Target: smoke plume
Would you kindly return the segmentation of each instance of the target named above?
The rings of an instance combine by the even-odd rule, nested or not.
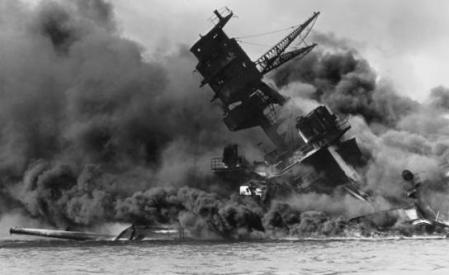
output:
[[[0,216],[20,215],[34,221],[60,228],[68,226],[90,227],[112,222],[140,223],[144,224],[179,223],[198,236],[237,238],[255,233],[310,234],[317,232],[333,235],[343,233],[342,219],[370,211],[353,199],[339,195],[295,195],[263,207],[253,201],[235,195],[236,191],[211,175],[208,169],[210,157],[221,154],[222,147],[231,141],[240,144],[251,160],[262,159],[263,154],[256,144],[267,141],[259,129],[230,133],[219,119],[222,115],[219,105],[209,104],[210,91],[198,88],[199,76],[192,74],[195,62],[186,45],[181,45],[177,53],[167,56],[144,59],[142,46],[124,37],[117,28],[112,5],[102,0],[42,1],[36,6],[30,7],[19,1],[1,0],[0,39],[3,43],[0,49]],[[360,170],[366,183],[365,189],[378,197],[379,204],[394,205],[405,194],[399,172],[406,168],[419,172],[434,190],[439,190],[444,178],[444,170],[440,165],[449,152],[448,123],[445,117],[447,89],[442,87],[434,89],[428,103],[421,104],[397,94],[389,84],[381,82],[368,63],[343,41],[322,33],[317,39],[326,40],[323,47],[300,61],[292,61],[270,77],[280,90],[290,96],[301,113],[309,112],[314,106],[325,104],[338,114],[350,116],[353,130],[369,163]],[[439,206],[446,197],[442,195],[432,203]]]
[[[5,42],[1,50],[2,61],[0,66],[1,98],[0,168],[2,175],[0,190],[0,215],[14,211],[56,227],[77,226],[89,226],[110,221],[153,224],[178,222],[189,213],[196,219],[211,220],[204,226],[214,228],[220,234],[228,235],[240,228],[251,230],[253,226],[261,228],[259,216],[250,208],[228,199],[221,201],[221,197],[232,192],[212,178],[208,169],[210,156],[220,155],[222,145],[232,140],[239,143],[259,158],[260,150],[252,144],[255,131],[232,135],[219,120],[221,113],[219,106],[209,104],[206,92],[198,88],[198,77],[191,73],[194,61],[186,46],[180,46],[179,51],[173,55],[149,61],[143,58],[143,47],[121,36],[116,25],[111,4],[100,0],[78,1],[42,1],[35,7],[29,7],[20,2],[3,0],[0,40]]]

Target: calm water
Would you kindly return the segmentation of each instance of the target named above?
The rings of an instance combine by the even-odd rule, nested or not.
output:
[[[9,240],[0,241],[0,274],[7,274],[350,274],[449,274],[449,239],[434,240],[413,240],[390,240],[298,241],[248,242],[227,243],[211,242],[132,242],[116,244],[108,242],[79,242],[36,240],[15,241]]]

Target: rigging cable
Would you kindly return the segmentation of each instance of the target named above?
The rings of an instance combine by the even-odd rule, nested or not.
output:
[[[299,37],[301,41],[297,43],[297,44],[296,48],[297,47],[302,43],[308,46],[308,45],[305,40],[308,36],[313,28],[317,20],[317,18],[316,18],[311,22],[313,23],[309,26],[304,35],[302,35]]]
[[[257,43],[246,41],[238,39],[235,40],[238,41],[238,42],[250,45],[264,47],[270,47],[270,45]]]
[[[287,30],[292,29],[297,27],[297,25],[295,26],[290,26],[290,27],[277,30],[275,30],[267,32],[261,33],[250,35],[235,37],[235,39],[250,38],[263,36],[272,34],[282,32]]]

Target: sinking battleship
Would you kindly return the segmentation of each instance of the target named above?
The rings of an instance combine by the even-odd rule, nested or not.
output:
[[[264,155],[264,159],[250,163],[240,151],[238,144],[229,144],[223,150],[222,156],[211,159],[211,169],[216,176],[231,184],[238,184],[239,195],[252,198],[263,204],[268,204],[272,198],[284,194],[313,192],[330,194],[336,192],[344,192],[370,205],[372,197],[363,191],[363,182],[356,169],[364,164],[356,139],[347,137],[347,133],[351,126],[346,118],[335,115],[326,105],[319,106],[306,114],[300,113],[295,117],[281,115],[282,111],[289,103],[290,99],[281,94],[264,80],[265,75],[293,59],[297,60],[304,57],[315,48],[318,44],[307,44],[306,39],[320,13],[316,12],[256,60],[252,61],[236,39],[228,37],[223,29],[233,16],[233,12],[227,9],[215,10],[214,27],[193,45],[190,50],[197,59],[196,71],[203,77],[200,86],[208,85],[214,93],[211,101],[219,100],[224,112],[223,121],[230,131],[240,131],[260,126],[274,149]],[[402,175],[405,181],[410,183],[411,187],[408,193],[408,203],[402,206],[357,217],[349,217],[347,223],[366,224],[380,230],[399,223],[421,228],[427,232],[441,232],[449,228],[449,223],[440,219],[420,197],[421,183],[412,172],[405,170]],[[24,228],[11,228],[10,233],[73,240],[136,240],[153,239],[158,236],[180,239],[184,239],[184,229],[177,227],[158,227],[142,225],[131,225],[116,236],[77,231]],[[289,49],[293,42],[300,40],[300,46]]]
[[[224,112],[223,121],[230,131],[239,131],[260,126],[274,146],[274,150],[266,154],[263,160],[252,165],[239,154],[237,144],[232,144],[224,148],[222,157],[211,159],[211,168],[217,176],[234,181],[247,182],[252,184],[240,186],[240,194],[265,197],[274,191],[267,192],[272,186],[284,186],[286,182],[300,192],[312,191],[330,193],[337,187],[362,200],[366,200],[367,196],[358,186],[360,177],[354,168],[361,163],[361,153],[354,138],[347,139],[343,136],[350,128],[348,121],[335,115],[325,106],[320,106],[303,116],[298,116],[294,122],[295,128],[291,131],[291,117],[283,118],[280,113],[289,100],[263,80],[264,75],[293,59],[299,59],[305,56],[318,45],[314,43],[309,45],[304,42],[320,13],[316,12],[303,23],[296,27],[285,37],[255,61],[251,60],[235,38],[229,38],[222,29],[233,16],[233,12],[227,9],[221,12],[214,10],[217,22],[214,27],[190,48],[198,60],[196,69],[203,77],[201,86],[208,84],[214,93],[212,101],[219,99]],[[292,43],[298,40],[305,44],[292,50],[287,50]]]
[[[215,175],[231,183],[239,183],[240,195],[254,197],[263,203],[280,194],[316,192],[321,193],[345,192],[359,200],[372,204],[370,196],[363,191],[361,178],[356,169],[363,165],[362,155],[355,138],[347,138],[346,133],[351,127],[346,118],[337,116],[326,106],[319,106],[307,114],[297,115],[293,124],[291,118],[280,115],[284,107],[289,104],[290,100],[264,81],[264,75],[292,60],[301,59],[314,49],[318,44],[307,44],[306,39],[320,13],[315,11],[312,16],[296,27],[287,35],[255,61],[251,60],[235,38],[231,38],[222,30],[233,16],[233,12],[226,8],[219,11],[215,10],[214,26],[208,33],[202,36],[190,49],[197,59],[196,71],[203,76],[200,86],[209,85],[214,94],[211,101],[219,100],[224,112],[223,121],[230,131],[239,131],[255,127],[260,127],[274,146],[274,150],[266,154],[263,160],[251,164],[239,152],[237,144],[231,144],[225,147],[222,156],[211,159],[211,168]],[[379,230],[398,222],[414,226],[425,227],[429,231],[448,227],[449,223],[439,220],[434,211],[428,211],[429,207],[420,197],[421,184],[416,181],[412,172],[406,170],[402,173],[404,180],[412,184],[407,203],[400,207],[384,211],[375,211],[371,214],[348,219],[349,223],[368,223]],[[300,45],[288,50],[294,41],[300,41]]]

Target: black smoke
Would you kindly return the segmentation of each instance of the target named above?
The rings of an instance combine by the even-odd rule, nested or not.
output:
[[[200,78],[192,73],[195,62],[186,45],[181,45],[176,53],[163,57],[145,58],[143,46],[124,37],[117,28],[112,4],[103,0],[42,1],[34,8],[17,1],[3,0],[0,21],[1,57],[0,70],[0,217],[14,212],[52,226],[62,228],[69,226],[87,227],[109,222],[124,222],[140,224],[180,224],[198,236],[237,238],[259,232],[261,237],[270,234],[344,234],[342,218],[370,211],[350,198],[343,196],[295,195],[267,206],[237,196],[235,191],[209,173],[209,158],[221,154],[222,147],[232,141],[239,143],[252,159],[261,159],[263,153],[256,145],[261,141],[266,141],[262,132],[256,129],[239,133],[230,133],[220,120],[222,112],[219,106],[209,103],[210,91],[198,88]],[[327,105],[339,114],[352,115],[351,121],[364,153],[369,156],[370,162],[361,172],[366,180],[366,189],[379,196],[390,194],[399,197],[403,189],[395,182],[400,181],[400,171],[405,168],[436,172],[425,176],[433,182],[441,182],[443,172],[437,164],[448,154],[449,142],[443,135],[447,132],[446,119],[432,119],[441,113],[399,95],[389,86],[378,83],[376,74],[365,60],[344,42],[324,34],[328,41],[326,48],[314,52],[299,62],[293,61],[271,76],[282,92],[296,95],[294,100]],[[151,25],[147,33],[151,37]]]
[[[0,188],[1,204],[0,215],[19,210],[25,215],[56,227],[89,226],[105,222],[124,222],[150,224],[179,222],[180,217],[192,223],[192,219],[205,220],[202,231],[209,229],[222,236],[236,235],[236,230],[250,231],[262,228],[260,218],[251,208],[224,198],[232,192],[212,178],[208,170],[210,157],[221,153],[221,146],[234,139],[257,156],[260,152],[250,139],[254,132],[233,134],[226,130],[220,119],[222,112],[218,106],[209,104],[209,91],[199,88],[199,77],[191,74],[195,61],[187,46],[180,46],[178,53],[151,61],[145,60],[143,46],[122,36],[117,29],[112,4],[101,0],[77,1],[42,1],[35,7],[29,7],[20,2],[4,0],[3,5],[8,8],[2,11],[1,39],[5,44],[0,51],[5,58],[0,66],[1,97],[0,120],[0,169],[2,176]]]
[[[301,62],[291,62],[275,72],[273,78],[276,84],[281,88],[293,82],[299,82],[312,85],[316,91],[309,97],[328,106],[336,112],[346,115],[360,115],[369,123],[378,123],[392,128],[402,117],[417,110],[419,104],[412,100],[398,95],[391,87],[378,85],[377,80],[377,75],[366,60],[359,56],[355,49],[347,49],[347,44],[337,40],[331,45],[339,50],[328,51],[322,48],[314,51],[306,56]],[[317,38],[319,43],[324,35],[320,34]],[[329,44],[327,39],[324,44]]]

